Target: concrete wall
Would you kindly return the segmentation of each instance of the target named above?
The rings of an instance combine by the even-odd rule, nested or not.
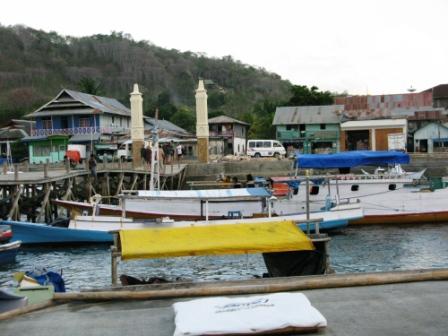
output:
[[[252,174],[252,176],[284,176],[293,172],[292,168],[293,160],[259,159],[254,160],[230,162],[224,162],[204,164],[189,164],[187,168],[187,179],[190,181],[214,181],[221,173],[227,176],[234,176],[244,180],[247,174]]]

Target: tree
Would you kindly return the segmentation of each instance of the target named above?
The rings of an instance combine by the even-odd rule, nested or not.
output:
[[[291,88],[292,97],[290,99],[286,104],[286,106],[308,106],[325,105],[329,105],[333,104],[333,96],[331,92],[327,91],[318,91],[318,87],[314,86],[310,88],[304,85],[293,85]]]
[[[78,88],[81,92],[93,95],[101,95],[101,83],[92,78],[88,77],[82,77],[78,83]]]
[[[272,123],[274,117],[276,106],[279,106],[278,102],[267,100],[265,100],[261,103],[256,104],[253,110],[253,121],[249,130],[249,138],[254,139],[258,138],[261,139],[265,138],[270,139],[275,138],[275,134],[276,130]]]
[[[171,122],[180,127],[192,133],[196,132],[195,131],[195,125],[196,121],[192,111],[185,107],[181,107],[178,111],[174,113],[170,120]]]

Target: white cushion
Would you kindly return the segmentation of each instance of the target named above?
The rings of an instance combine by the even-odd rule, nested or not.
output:
[[[182,336],[236,334],[251,334],[279,330],[292,327],[297,329],[320,328],[327,326],[327,321],[319,311],[311,305],[306,296],[301,293],[277,293],[264,295],[239,297],[217,297],[200,299],[184,302],[178,302],[173,305],[175,313],[175,331],[174,336]]]

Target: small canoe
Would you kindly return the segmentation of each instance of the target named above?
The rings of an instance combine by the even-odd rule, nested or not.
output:
[[[0,244],[0,265],[11,263],[15,261],[15,258],[21,245],[21,241],[16,241],[10,243],[4,244]]]

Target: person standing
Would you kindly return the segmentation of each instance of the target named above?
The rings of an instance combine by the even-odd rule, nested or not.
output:
[[[181,161],[183,154],[183,148],[181,144],[179,143],[176,147],[177,160],[180,161]]]
[[[88,160],[89,168],[91,176],[93,176],[96,182],[97,176],[96,170],[97,164],[94,154],[91,154],[90,157],[89,162]]]
[[[152,151],[150,146],[148,145],[145,150],[145,158],[146,162],[149,167],[150,168],[152,160]]]

